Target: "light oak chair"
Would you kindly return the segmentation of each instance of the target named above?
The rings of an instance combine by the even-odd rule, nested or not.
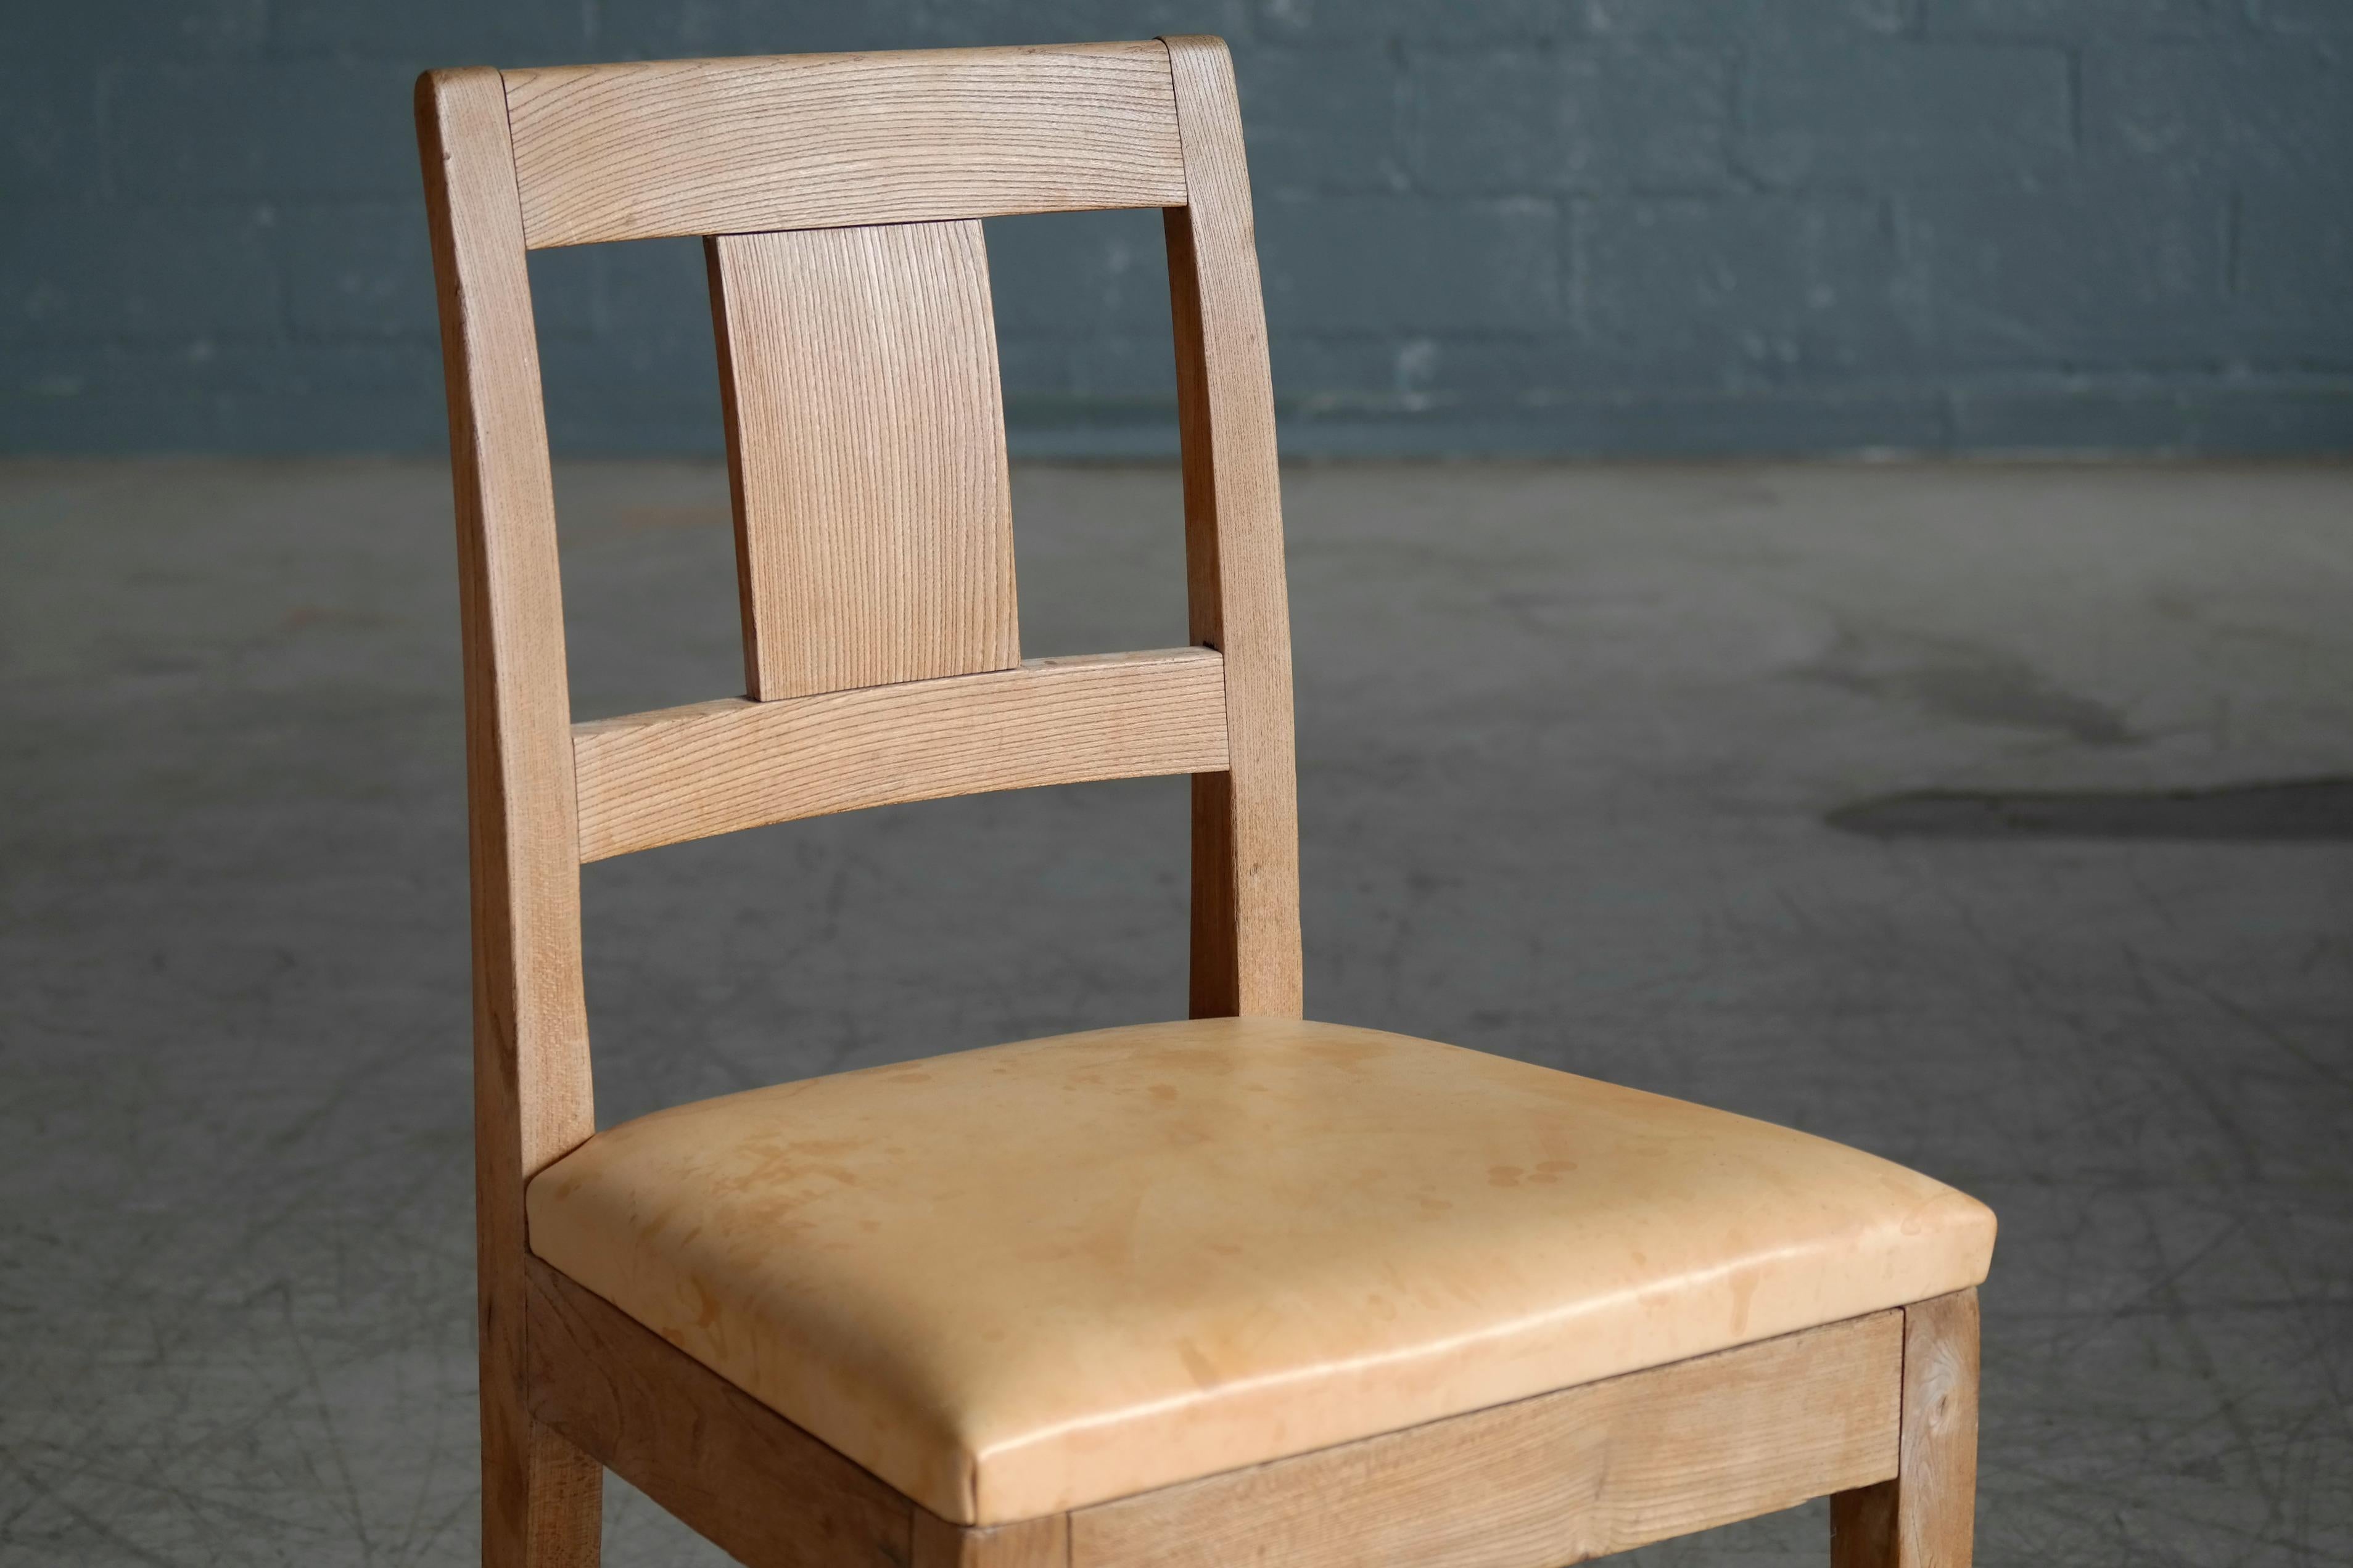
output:
[[[1237,99],[1224,46],[1200,37],[1113,45],[432,73],[418,84],[418,121],[441,304],[460,552],[471,815],[485,1563],[575,1567],[596,1560],[601,1467],[612,1468],[747,1564],[912,1568],[1339,1568],[1387,1563],[1546,1568],[1829,1495],[1843,1568],[1966,1564],[1974,1502],[1977,1306],[1995,1227],[1974,1200],[1873,1156],[1741,1118],[1424,1040],[1303,1020],[1288,631],[1267,352]],[[976,1050],[721,1098],[597,1131],[592,1111],[577,899],[583,861],[816,814],[995,789],[1171,773],[1192,775],[1191,1018]],[[733,470],[748,696],[613,720],[570,721],[550,472],[524,253],[542,247],[690,235],[705,237]],[[994,214],[1138,206],[1164,209],[1176,326],[1192,647],[1071,659],[1019,658],[1000,397],[980,218]]]

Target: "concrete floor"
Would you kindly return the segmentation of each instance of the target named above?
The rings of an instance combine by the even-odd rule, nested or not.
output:
[[[1548,1062],[1808,1128],[1905,1161],[1987,1198],[2005,1226],[1986,1305],[1980,1562],[1990,1565],[2346,1563],[2353,1553],[2353,844],[2253,836],[2230,814],[2102,815],[2135,792],[2353,773],[2353,468],[1483,467],[1304,468],[1289,476],[1311,1010]],[[0,1564],[461,1564],[475,1552],[463,855],[454,601],[445,477],[429,462],[0,466]],[[1152,781],[895,809],[646,854],[588,870],[590,984],[605,1118],[760,1082],[1181,1010],[1182,783]],[[572,466],[561,482],[582,716],[739,689],[723,473],[681,464]],[[1016,478],[1028,652],[1070,652],[1182,641],[1174,477],[1165,470],[1028,468]],[[2062,836],[1909,834],[1886,795],[1924,791],[2090,791]],[[1821,1564],[1820,1506],[1649,1551],[1645,1563]],[[617,1484],[608,1522],[614,1564],[706,1564],[717,1556]]]

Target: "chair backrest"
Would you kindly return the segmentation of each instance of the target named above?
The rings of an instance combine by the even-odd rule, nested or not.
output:
[[[473,882],[479,1173],[484,1247],[521,1247],[521,1185],[595,1130],[581,964],[578,866],[587,859],[820,813],[987,790],[1160,773],[1193,775],[1193,1014],[1298,1016],[1301,975],[1289,653],[1271,384],[1238,105],[1225,46],[1212,37],[1134,43],[430,73],[418,83],[417,117],[439,293],[459,538]],[[747,695],[575,726],[569,712],[552,484],[525,251],[543,247],[688,235],[705,236],[733,490]],[[1165,209],[1184,461],[1190,647],[1071,659],[1020,660],[1002,411],[981,217],[1140,205]]]

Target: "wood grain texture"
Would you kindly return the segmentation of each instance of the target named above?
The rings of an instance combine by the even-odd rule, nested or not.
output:
[[[1782,1508],[1892,1475],[1896,1466],[1903,1315],[1892,1310],[1076,1511],[1071,1515],[1071,1568],[1233,1568],[1250,1563],[1295,1568],[1551,1568]]]
[[[1238,100],[1226,47],[1216,37],[1169,37],[1169,52],[1186,175],[1186,205],[1166,212],[1182,437],[1190,636],[1225,653],[1229,762],[1228,773],[1197,777],[1193,793],[1192,1015],[1300,1016],[1303,1004],[1290,644],[1271,373]]]
[[[1186,190],[1165,49],[1149,40],[1131,43],[633,63],[507,71],[504,76],[527,241],[533,247],[638,238],[981,217],[1016,213],[1167,205],[1184,202]]]
[[[600,1475],[593,1463],[530,1421],[524,1386],[523,1184],[594,1131],[580,947],[578,879],[567,689],[554,522],[534,330],[503,92],[495,71],[433,72],[417,82],[417,116],[442,331],[458,533],[467,742],[474,992],[477,1214],[485,1562],[581,1568],[596,1561]]]
[[[610,1467],[705,1537],[754,1568],[907,1568],[915,1507],[905,1498],[536,1258],[527,1260],[533,1409],[540,1420]]]
[[[726,700],[581,724],[575,730],[581,857],[590,860],[723,832],[829,813],[985,791],[1222,768],[1227,757],[1221,658],[1211,649],[1185,649],[1028,661],[1013,670],[856,689],[766,703]]]
[[[748,695],[760,700],[1011,668],[1019,661],[1012,528],[1001,396],[986,251],[978,220],[714,237],[706,242],[733,486]]]
[[[1062,1513],[993,1527],[969,1527],[950,1523],[920,1508],[915,1510],[913,1568],[1069,1568],[1070,1516]]]
[[[1898,1474],[1881,1484],[1841,1493],[1832,1499],[1832,1568],[1968,1568],[1972,1560],[1976,1489],[1979,1345],[1978,1295],[1973,1289],[1905,1308],[1902,1427]]]

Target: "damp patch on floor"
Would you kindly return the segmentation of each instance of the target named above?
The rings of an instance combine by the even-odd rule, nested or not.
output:
[[[1969,724],[1992,725],[2052,734],[2088,747],[2126,747],[2141,742],[2121,711],[2107,704],[2063,688],[2025,659],[1999,649],[1880,626],[1845,625],[1814,661],[1790,673],[1799,679],[1865,697],[1904,703],[1934,717]]]
[[[2010,838],[2278,842],[2353,840],[2353,777],[2322,777],[2299,780],[2254,782],[2218,787],[2144,791],[1925,791],[1889,795],[1852,804],[1827,814],[1827,825],[1845,832],[1877,838],[1994,839]]]

